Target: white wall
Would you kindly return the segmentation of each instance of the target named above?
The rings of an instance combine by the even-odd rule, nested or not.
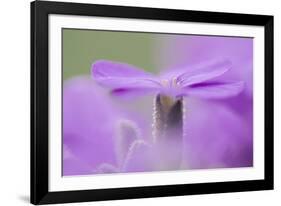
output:
[[[30,42],[29,6],[29,1],[19,0],[1,0],[0,23],[1,23],[0,32],[0,102],[0,205],[21,205],[28,204],[29,198],[29,92],[30,86],[29,67],[30,51],[29,46]],[[280,111],[281,97],[281,93],[277,91],[281,86],[281,80],[277,79],[278,75],[281,79],[281,63],[279,57],[281,53],[280,43],[281,27],[280,29],[281,10],[277,0],[250,1],[242,0],[234,0],[230,1],[222,0],[160,0],[156,1],[150,0],[120,0],[116,1],[112,0],[86,0],[82,1],[103,4],[114,4],[136,6],[157,7],[196,10],[203,10],[260,14],[270,14],[275,16],[275,105],[277,105],[275,111],[275,191],[250,192],[179,197],[155,198],[136,200],[126,200],[90,203],[90,205],[150,205],[154,204],[159,205],[225,205],[232,206],[248,204],[255,205],[277,205],[281,200],[281,184],[280,177],[281,167],[279,163],[281,154],[279,147],[281,142],[280,138],[281,132],[279,125],[281,121]],[[81,203],[69,205],[89,205],[89,203]]]

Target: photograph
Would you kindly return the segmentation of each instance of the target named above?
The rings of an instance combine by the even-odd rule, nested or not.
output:
[[[102,30],[62,28],[62,123],[63,127],[62,136],[63,147],[62,156],[62,176],[92,175],[145,172],[159,172],[185,170],[198,170],[230,168],[253,167],[253,37],[221,36],[196,34],[184,34]]]

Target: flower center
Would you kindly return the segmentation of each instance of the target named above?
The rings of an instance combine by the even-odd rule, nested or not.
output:
[[[169,85],[169,80],[165,79],[161,80],[161,83],[163,87],[168,87]]]
[[[174,77],[172,79],[172,85],[173,87],[177,87],[178,85],[177,79],[178,78]]]
[[[172,77],[170,80],[166,79],[162,79],[161,82],[162,86],[165,87],[174,87],[174,88],[179,86],[178,82],[177,81],[177,77]]]

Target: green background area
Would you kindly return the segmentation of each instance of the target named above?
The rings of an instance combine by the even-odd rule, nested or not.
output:
[[[90,75],[91,66],[94,61],[102,59],[123,62],[134,65],[144,69],[151,72],[156,66],[154,55],[154,51],[156,38],[155,34],[146,33],[130,32],[105,31],[91,30],[63,29],[63,78],[65,80],[78,75]]]

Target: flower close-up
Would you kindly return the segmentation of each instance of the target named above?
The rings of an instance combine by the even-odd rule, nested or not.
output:
[[[136,93],[157,93],[173,97],[191,96],[207,98],[222,98],[232,96],[237,94],[243,89],[243,82],[229,82],[211,81],[225,73],[231,68],[231,62],[224,60],[208,62],[201,65],[195,65],[194,68],[189,68],[177,69],[180,71],[174,71],[162,74],[158,76],[152,74],[144,71],[134,66],[122,63],[101,60],[96,62],[92,65],[92,75],[95,80],[102,85],[111,88],[113,93],[127,93],[131,92]]]
[[[155,34],[100,31],[86,31],[66,30],[64,34],[64,43],[66,51],[64,55],[63,118],[63,176],[140,172],[168,171],[246,167],[253,167],[253,81],[252,75],[253,47],[253,40],[249,38],[243,38],[189,35]],[[173,51],[177,51],[176,56]]]

